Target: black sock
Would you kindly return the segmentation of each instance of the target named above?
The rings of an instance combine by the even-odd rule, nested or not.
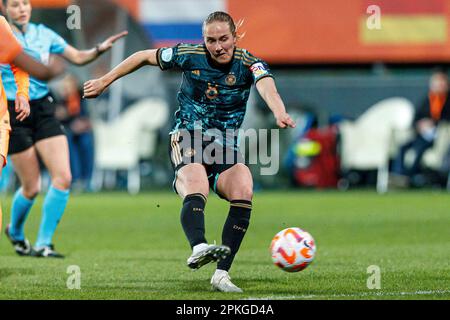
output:
[[[230,268],[235,256],[238,251],[249,225],[250,217],[252,206],[252,202],[247,200],[232,200],[230,203],[230,211],[222,231],[222,244],[230,247],[231,251],[231,255],[225,259],[218,262],[217,268],[223,270],[228,271]]]
[[[190,244],[191,248],[198,244],[207,242],[205,238],[204,207],[205,208],[206,199],[203,195],[199,193],[195,193],[186,196],[183,202],[183,207],[181,211],[181,222],[183,229]]]

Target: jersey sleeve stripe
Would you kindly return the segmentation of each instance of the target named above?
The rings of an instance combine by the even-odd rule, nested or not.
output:
[[[248,63],[253,64],[259,61],[258,59],[252,60],[250,60],[244,57],[243,60]]]
[[[198,51],[204,51],[206,50],[202,47],[179,47],[178,50],[179,51],[193,50]]]
[[[239,57],[237,57],[237,59],[242,60],[244,65],[248,67],[249,67],[254,64],[258,62],[258,60],[256,61],[248,61],[243,58]]]
[[[251,62],[246,60],[241,56],[235,56],[236,59],[241,60],[242,60],[243,64],[248,67],[257,62],[259,61]]]
[[[205,51],[203,50],[178,50],[178,53],[194,52],[198,52],[205,53]]]
[[[178,55],[193,54],[204,55],[207,53],[203,52],[196,52],[191,51],[187,52],[178,52]]]
[[[254,62],[258,61],[258,59],[245,53],[243,55],[244,59],[248,60],[249,61],[254,63]]]
[[[235,56],[233,57],[240,59],[240,60],[244,60],[248,62],[253,63],[258,61],[260,60],[256,59],[254,61],[249,59],[244,56],[240,54],[235,54]]]

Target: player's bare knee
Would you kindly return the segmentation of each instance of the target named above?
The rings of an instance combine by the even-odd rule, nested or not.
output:
[[[236,187],[231,190],[236,193],[237,199],[246,200],[251,201],[253,196],[253,181],[249,168],[244,164],[237,164],[239,175],[238,183],[239,187],[237,189]]]
[[[200,193],[204,195],[206,197],[208,197],[209,193],[209,184],[206,182],[207,183],[196,180],[198,181],[189,180],[193,182],[191,182],[184,185],[183,190],[185,190],[185,195],[196,193]]]
[[[181,176],[182,177],[178,177],[176,184],[176,189],[180,196],[184,198],[186,196],[190,194],[196,193],[200,193],[204,195],[206,197],[208,197],[209,193],[209,184],[207,180],[206,179],[192,178]]]
[[[37,197],[41,190],[40,185],[40,183],[36,183],[32,184],[24,184],[22,187],[22,195],[26,198],[31,200]]]
[[[67,173],[60,174],[52,178],[52,185],[56,188],[62,190],[66,190],[70,188],[72,181],[72,177],[70,172],[65,172]]]
[[[244,187],[242,193],[242,198],[240,199],[251,201],[253,197],[253,186],[251,185]]]
[[[252,185],[245,185],[238,188],[235,190],[234,188],[231,193],[230,200],[246,200],[251,201],[253,197],[253,190]]]

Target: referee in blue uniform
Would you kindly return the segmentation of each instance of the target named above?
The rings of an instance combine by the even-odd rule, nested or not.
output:
[[[55,105],[46,82],[29,76],[29,100],[19,99],[12,71],[9,65],[0,65],[1,73],[8,101],[8,107],[12,131],[10,136],[9,151],[13,165],[21,183],[21,187],[17,191],[14,196],[11,209],[11,220],[5,231],[17,254],[24,256],[30,256],[50,258],[63,258],[64,256],[55,250],[53,243],[53,236],[62,217],[69,198],[71,182],[68,142],[61,125],[54,115]],[[3,0],[3,5],[13,33],[24,49],[27,54],[44,64],[48,63],[52,54],[60,55],[68,61],[76,65],[83,65],[95,60],[104,52],[110,49],[115,41],[125,36],[127,31],[110,37],[92,49],[84,50],[79,50],[70,45],[59,35],[44,25],[30,22],[32,8],[30,0]],[[45,197],[42,210],[42,218],[35,247],[31,246],[24,233],[24,226],[30,211],[40,190],[40,169],[39,158],[50,173],[51,185]],[[30,114],[26,119],[22,119],[19,112],[23,108],[23,104],[29,104]]]

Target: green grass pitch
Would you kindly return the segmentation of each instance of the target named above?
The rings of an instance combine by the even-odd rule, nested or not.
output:
[[[55,260],[17,257],[4,234],[0,238],[0,299],[170,299],[174,300],[199,299],[450,299],[450,198],[447,193],[425,192],[393,193],[381,196],[371,192],[291,192],[263,192],[255,194],[251,225],[230,273],[234,282],[244,290],[244,294],[228,294],[211,292],[209,282],[215,265],[208,265],[194,272],[187,268],[186,261],[190,251],[179,221],[180,199],[172,193],[150,192],[134,196],[118,193],[104,193],[72,196],[54,240],[57,249],[68,256],[63,260]],[[301,227],[312,234],[317,244],[316,260],[305,271],[290,274],[280,270],[272,264],[268,249],[271,239],[278,231],[291,226]],[[206,208],[207,240],[220,242],[222,226],[228,211],[228,203],[211,195]],[[33,243],[38,229],[42,199],[40,195],[31,213],[26,228],[26,235]],[[367,289],[368,269],[373,264],[381,269],[380,289]],[[79,266],[81,273],[81,289],[67,289],[67,282],[71,274],[67,272],[70,265]],[[1,200],[4,213],[3,226],[9,219],[10,197]]]

